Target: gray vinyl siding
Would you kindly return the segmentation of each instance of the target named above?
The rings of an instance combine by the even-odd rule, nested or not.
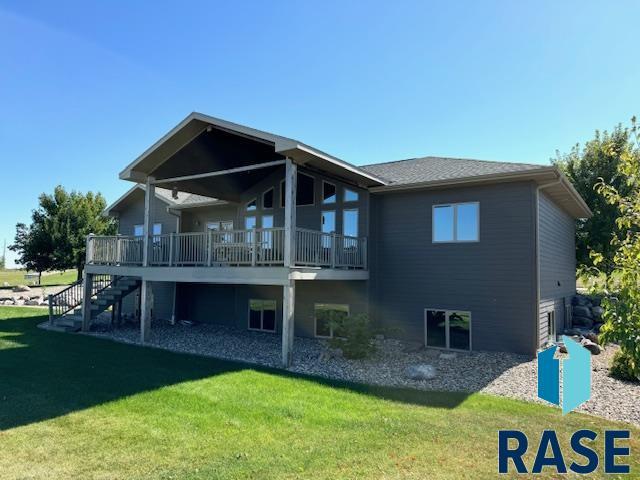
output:
[[[276,333],[282,333],[282,307],[283,291],[281,286],[200,284],[178,283],[177,319],[187,319],[199,322],[217,324],[244,329],[248,329],[248,308],[250,299],[275,300],[277,308],[276,315]],[[347,304],[352,314],[368,311],[366,282],[362,281],[341,282],[337,281],[297,281],[296,286],[295,325],[295,336],[314,337],[314,304],[319,303]]]
[[[131,194],[127,208],[121,211],[118,216],[118,232],[122,235],[134,235],[134,225],[144,224],[144,190],[138,189]],[[157,198],[153,200],[153,208],[152,213],[153,223],[162,223],[162,233],[177,233],[177,217],[167,212],[168,204]]]
[[[123,235],[133,235],[135,225],[144,224],[144,200],[145,194],[143,190],[138,189],[131,194],[127,207],[118,214],[118,232]],[[153,310],[153,318],[170,320],[173,311],[174,283],[170,282],[153,282],[154,305]],[[162,234],[177,233],[177,217],[167,211],[168,204],[155,197],[153,204],[152,217],[154,223],[162,223]],[[139,290],[136,290],[123,299],[122,313],[133,316],[137,310]]]
[[[393,331],[400,330],[399,335],[412,341],[424,343],[424,308],[432,308],[470,311],[472,316],[472,349],[477,350],[499,350],[533,354],[537,346],[536,332],[535,205],[534,186],[529,181],[437,190],[421,190],[372,195],[372,218],[370,249],[370,310],[376,323]],[[435,204],[479,202],[480,220],[479,243],[432,243],[432,208]]]
[[[540,274],[539,345],[543,345],[550,340],[548,329],[547,313],[551,310],[555,311],[556,327],[556,334],[561,332],[565,328],[567,321],[565,317],[565,305],[570,305],[570,301],[576,290],[575,223],[574,219],[551,200],[543,191],[539,193],[539,240]]]

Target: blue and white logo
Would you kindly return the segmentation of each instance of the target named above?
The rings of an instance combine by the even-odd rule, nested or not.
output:
[[[563,415],[567,414],[588,400],[591,394],[591,353],[578,343],[567,336],[562,336],[569,357],[561,361],[555,357],[557,346],[552,346],[538,353],[537,357],[538,369],[538,397],[556,405],[561,406]],[[560,370],[562,370],[562,399],[560,399]]]

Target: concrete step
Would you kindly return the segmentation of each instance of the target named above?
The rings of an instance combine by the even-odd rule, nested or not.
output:
[[[74,327],[80,328],[82,325],[82,317],[73,315],[67,315],[54,320],[54,322],[57,326]]]

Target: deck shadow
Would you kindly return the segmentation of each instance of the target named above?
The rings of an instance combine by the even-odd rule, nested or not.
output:
[[[252,370],[290,378],[304,379],[318,384],[392,401],[437,408],[454,409],[471,394],[424,391],[408,388],[381,387],[334,380],[248,364],[119,343],[93,337],[44,331],[37,328],[37,324],[43,321],[45,317],[16,317],[0,320],[0,338],[10,344],[0,351],[0,431],[53,418],[133,395],[184,382],[246,370]]]

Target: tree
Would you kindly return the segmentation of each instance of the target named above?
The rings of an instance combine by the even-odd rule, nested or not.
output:
[[[15,241],[9,248],[19,254],[18,262],[30,269],[40,272],[48,270],[63,270],[73,268],[78,270],[78,279],[81,279],[86,255],[86,238],[88,234],[107,235],[116,233],[116,227],[113,219],[102,214],[107,204],[102,194],[84,193],[73,191],[69,193],[61,186],[57,186],[52,195],[42,193],[39,198],[39,208],[33,211],[31,225],[18,224]]]
[[[610,206],[614,207],[616,214],[615,222],[616,228],[610,243],[613,254],[611,261],[614,268],[604,274],[604,296],[603,303],[605,323],[601,330],[601,338],[603,342],[615,342],[620,345],[623,362],[627,371],[640,380],[640,133],[634,116],[630,133],[633,142],[627,144],[619,154],[619,162],[617,168],[617,180],[622,182],[621,188],[602,177],[596,185],[596,191]],[[603,252],[593,251],[591,255],[594,265],[600,265],[606,260]]]
[[[562,155],[558,152],[553,163],[561,169],[571,181],[594,213],[593,218],[578,221],[576,227],[576,253],[578,266],[583,269],[592,267],[593,263],[589,255],[590,250],[594,250],[602,254],[603,258],[600,268],[609,273],[613,267],[614,248],[610,244],[611,235],[623,233],[615,223],[616,213],[616,206],[611,204],[594,190],[594,186],[602,179],[623,195],[627,194],[629,189],[618,169],[622,155],[629,151],[633,155],[639,155],[633,149],[629,130],[619,125],[610,133],[596,131],[594,139],[586,143],[583,149],[578,143],[568,154]]]

